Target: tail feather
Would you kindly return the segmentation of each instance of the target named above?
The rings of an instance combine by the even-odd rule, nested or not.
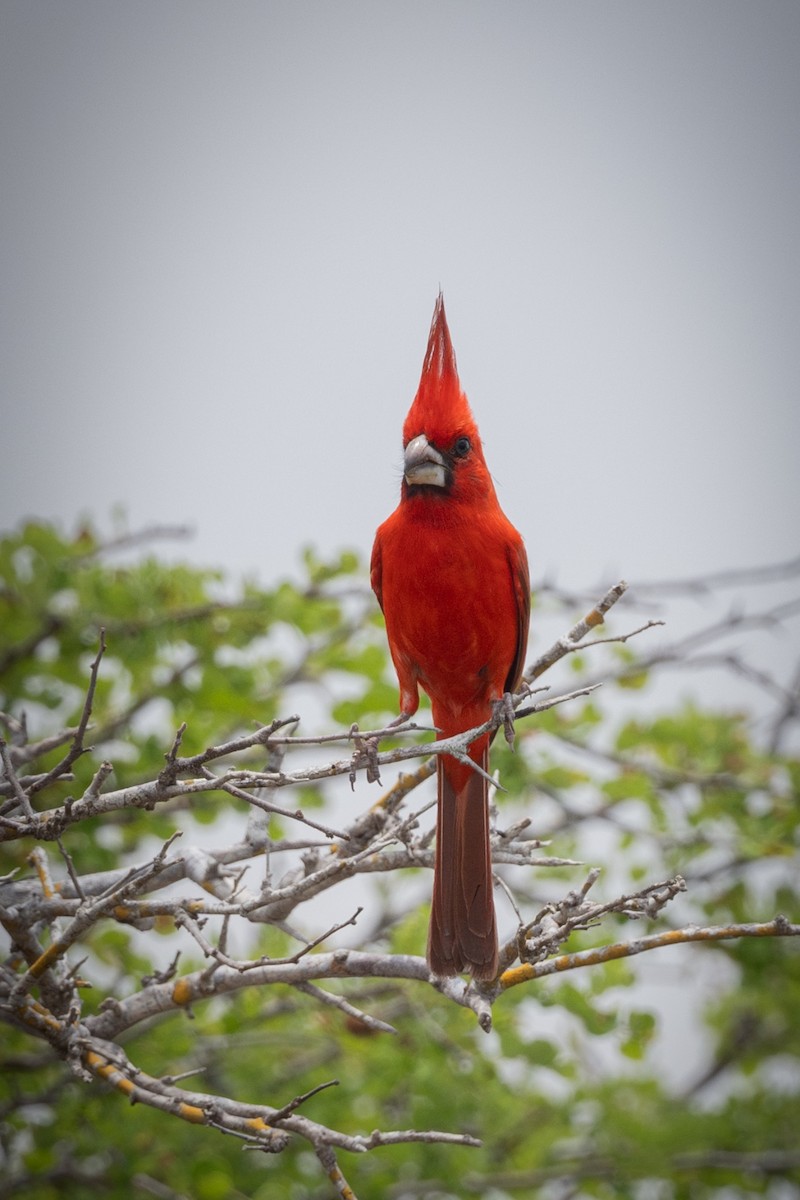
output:
[[[433,973],[447,977],[467,970],[477,979],[493,979],[498,970],[498,949],[492,884],[487,781],[476,773],[444,757],[438,759],[438,790],[437,837],[432,907],[428,945],[428,961]],[[482,751],[480,763],[486,771],[488,765],[488,744]]]

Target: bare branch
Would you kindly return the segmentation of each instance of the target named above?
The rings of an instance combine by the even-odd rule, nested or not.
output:
[[[524,680],[531,682],[538,678],[564,656],[574,651],[585,636],[594,628],[604,623],[606,614],[627,590],[627,583],[623,580],[611,588],[593,608],[547,651],[526,669]]]
[[[766,564],[759,567],[732,568],[677,580],[668,580],[640,582],[633,585],[637,596],[641,593],[658,596],[687,594],[692,595],[708,594],[725,588],[758,585],[793,579],[800,575],[800,556],[778,563]]]
[[[561,956],[538,963],[528,963],[508,969],[500,979],[501,991],[545,976],[632,956],[661,947],[699,941],[715,941],[749,937],[800,937],[800,924],[792,924],[783,917],[778,915],[772,922],[733,924],[700,928],[694,926],[653,935],[623,943],[617,943]]]
[[[5,739],[0,738],[0,758],[2,762],[6,780],[9,785],[17,806],[21,809],[25,817],[30,821],[35,820],[35,813],[31,805],[28,793],[23,789],[13,766],[8,745]]]
[[[296,990],[308,995],[326,1005],[336,1008],[342,1012],[349,1018],[370,1031],[387,1033],[396,1035],[397,1031],[393,1026],[370,1015],[352,1005],[343,997],[319,988],[309,983],[301,983],[296,985]]]
[[[106,650],[105,631],[101,627],[98,652],[90,667],[90,679],[80,720],[68,752],[65,756],[51,771],[31,785],[31,794],[38,792],[69,771],[72,765],[85,751],[83,740],[90,720],[100,663]]]
[[[121,550],[137,549],[144,545],[157,540],[184,540],[194,535],[191,526],[150,525],[138,531],[118,535],[103,542],[99,542],[84,554],[76,555],[72,561],[76,563],[95,559],[102,555],[108,554]]]

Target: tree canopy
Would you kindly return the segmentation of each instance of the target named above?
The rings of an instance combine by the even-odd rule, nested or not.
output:
[[[490,985],[431,978],[423,957],[432,852],[432,732],[426,720],[387,730],[398,700],[379,613],[356,554],[303,555],[303,579],[267,587],[157,556],[159,533],[105,540],[88,524],[73,535],[34,521],[0,541],[0,705],[3,730],[0,788],[0,1017],[0,1196],[26,1196],[277,1197],[628,1197],[632,1200],[800,1196],[800,956],[798,898],[800,672],[788,656],[799,563],[650,588],[605,584],[575,596],[542,579],[535,585],[529,689],[518,697],[516,753],[498,745],[492,819],[502,971]],[[696,608],[693,626],[677,638],[658,626],[674,599],[699,595],[717,606]],[[751,644],[767,628],[785,651],[782,666],[768,670]],[[729,704],[703,699],[709,666],[731,682]]]

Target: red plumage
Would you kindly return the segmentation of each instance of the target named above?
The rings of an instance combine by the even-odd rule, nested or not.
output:
[[[401,712],[408,717],[418,709],[420,686],[431,698],[433,720],[444,739],[487,721],[502,694],[516,689],[522,676],[528,634],[530,591],[527,559],[522,539],[501,510],[485,460],[478,430],[460,384],[441,293],[437,300],[419,388],[404,425],[405,469],[399,506],[377,531],[371,562],[371,582],[385,615],[388,642],[399,680]],[[469,970],[476,978],[492,978],[497,972],[498,956],[490,855],[487,781],[468,766],[450,757],[439,757],[436,861],[428,949],[429,966],[439,976]],[[488,770],[489,735],[484,735],[470,746],[470,758]]]

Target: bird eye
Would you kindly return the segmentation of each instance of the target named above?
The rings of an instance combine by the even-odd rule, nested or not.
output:
[[[463,457],[468,453],[471,448],[471,443],[469,437],[463,436],[457,439],[453,447],[453,453],[458,457]]]

